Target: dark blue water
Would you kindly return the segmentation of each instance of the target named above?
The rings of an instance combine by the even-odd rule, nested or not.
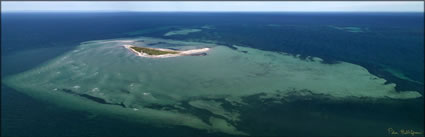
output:
[[[399,78],[383,70],[386,67],[397,70],[415,81],[424,82],[424,13],[419,13],[2,13],[1,39],[2,77],[22,72],[73,49],[81,42],[90,40],[140,36],[159,37],[191,41],[213,40],[227,46],[236,45],[247,46],[264,50],[279,51],[306,56],[316,56],[325,59],[328,64],[343,61],[350,62],[364,67],[374,74],[396,84],[398,90],[415,90],[424,93],[423,85]],[[265,104],[257,100],[256,96],[245,98],[254,104],[240,109],[242,121],[237,128],[254,135],[299,135],[303,136],[318,135],[373,135],[378,136],[389,135],[386,128],[403,129],[410,129],[423,132],[424,124],[424,102],[422,98],[406,101],[385,99],[381,100],[358,99],[346,100],[333,100],[326,97],[299,99],[283,104]],[[223,135],[218,133],[210,133],[185,127],[157,127],[136,123],[69,110],[35,100],[2,84],[1,97],[2,136],[11,136],[129,136],[180,135],[184,136],[197,135]],[[163,36],[168,31],[181,28],[197,28],[210,24],[216,29],[206,29],[201,32],[187,35]],[[330,26],[362,28],[363,32],[355,33],[331,28]]]

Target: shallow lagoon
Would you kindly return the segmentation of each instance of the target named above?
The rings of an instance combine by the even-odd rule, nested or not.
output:
[[[81,109],[95,113],[109,114],[136,121],[152,123],[163,125],[182,125],[214,132],[222,132],[230,134],[248,134],[237,129],[239,111],[222,107],[223,103],[215,100],[222,99],[234,106],[250,105],[242,101],[242,97],[263,93],[262,99],[274,99],[278,100],[289,95],[308,96],[315,94],[327,95],[336,98],[357,97],[405,99],[416,98],[421,96],[417,91],[396,92],[394,88],[396,84],[385,84],[385,80],[372,75],[363,67],[353,64],[342,62],[335,64],[323,64],[320,58],[310,57],[306,61],[285,53],[270,52],[244,47],[235,46],[236,50],[223,46],[211,44],[168,40],[143,37],[131,39],[122,39],[91,41],[82,43],[78,48],[29,71],[8,78],[4,80],[6,84],[29,95],[72,108]],[[163,42],[161,47],[181,49],[190,49],[208,47],[213,49],[204,56],[188,56],[158,59],[142,58],[134,55],[121,46],[130,42],[135,45],[147,46],[151,43]],[[208,116],[198,116],[190,107],[207,110],[212,113]]]

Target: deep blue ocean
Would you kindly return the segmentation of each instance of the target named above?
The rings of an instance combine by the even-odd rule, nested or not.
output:
[[[213,40],[227,46],[240,45],[269,51],[286,52],[294,55],[299,54],[303,57],[312,56],[323,58],[326,63],[349,62],[366,68],[370,73],[397,84],[397,90],[414,90],[424,94],[424,13],[175,13],[121,12],[87,13],[41,13],[1,13],[1,74],[2,78],[28,70],[73,49],[83,41],[142,36],[194,41]],[[242,122],[238,128],[253,135],[282,136],[310,136],[314,135],[331,136],[389,136],[387,128],[410,129],[424,133],[424,98],[405,100],[384,99],[375,101],[358,99],[337,101],[319,97],[299,100],[284,104],[264,104],[253,97],[246,98],[255,104],[240,110]],[[94,116],[84,112],[64,109],[51,104],[33,99],[2,84],[1,91],[1,136],[217,136],[226,134],[208,132],[185,127],[156,127],[149,125],[115,119],[110,117]],[[205,25],[211,26],[215,28],[197,33],[164,37],[163,34],[173,29],[200,27]],[[402,79],[384,70],[386,68],[396,70],[412,80]],[[336,27],[359,27],[362,32],[352,32],[342,29],[331,29]]]

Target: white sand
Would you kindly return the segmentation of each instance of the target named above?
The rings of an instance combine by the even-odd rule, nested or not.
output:
[[[131,48],[132,47],[136,47],[132,45],[123,45],[124,47],[128,49],[134,53],[138,56],[150,58],[167,58],[172,57],[185,56],[195,54],[202,53],[206,52],[210,50],[210,48],[205,48],[189,50],[181,51],[167,49],[157,48],[151,48],[157,50],[164,51],[179,52],[175,54],[171,54],[155,55],[149,55],[145,53],[141,52],[139,52]]]

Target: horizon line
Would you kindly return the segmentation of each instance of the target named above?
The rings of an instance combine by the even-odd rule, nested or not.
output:
[[[424,11],[145,11],[117,10],[19,10],[13,11],[10,10],[6,11],[0,11],[3,13],[8,13],[15,12],[13,13],[24,12],[165,12],[169,13],[176,12],[196,12],[215,13],[219,13],[238,12],[245,12],[250,13],[266,12],[283,13],[289,13],[294,12],[301,13],[332,13],[336,12],[343,13],[424,13]]]

